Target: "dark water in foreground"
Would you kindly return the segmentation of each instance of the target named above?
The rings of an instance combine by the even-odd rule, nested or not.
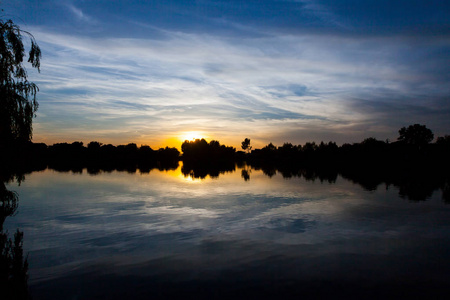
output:
[[[333,183],[306,180],[302,178],[283,179],[279,174],[269,177],[256,170],[249,170],[250,181],[243,181],[241,169],[212,178],[196,179],[182,175],[180,168],[174,171],[153,170],[148,174],[119,172],[103,173],[98,175],[61,173],[50,170],[29,174],[20,186],[12,182],[7,188],[18,192],[20,200],[17,215],[7,218],[5,226],[12,233],[19,227],[24,233],[24,250],[29,253],[29,285],[33,299],[119,299],[186,298],[190,299],[241,298],[337,298],[428,298],[432,296],[445,297],[450,290],[450,205],[444,202],[438,190],[426,201],[415,202],[399,197],[397,188],[380,186],[376,191],[369,191],[340,177]]]

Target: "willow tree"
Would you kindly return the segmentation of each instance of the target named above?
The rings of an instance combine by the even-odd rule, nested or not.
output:
[[[36,101],[37,85],[28,81],[27,71],[23,63],[25,57],[32,67],[40,71],[40,64],[41,52],[32,34],[19,28],[13,21],[0,19],[0,32],[1,36],[0,41],[0,144],[7,144],[17,140],[28,141],[32,139],[32,120],[38,108],[38,102]],[[24,36],[30,39],[28,55],[26,55],[25,47],[22,39]]]

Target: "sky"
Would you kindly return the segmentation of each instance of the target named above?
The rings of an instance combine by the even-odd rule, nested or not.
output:
[[[184,139],[203,137],[239,148],[243,138],[250,138],[254,147],[261,147],[271,142],[278,146],[288,142],[301,145],[309,141],[359,142],[368,137],[396,141],[400,127],[418,123],[426,125],[437,137],[450,133],[450,1],[358,0],[246,0],[189,1],[173,0],[156,1],[92,0],[1,0],[2,19],[10,19],[34,35],[42,51],[41,72],[37,72],[27,65],[29,78],[39,86],[38,101],[40,106],[33,124],[33,141],[48,143],[81,141],[119,144],[134,143],[155,148],[166,146],[179,147]]]

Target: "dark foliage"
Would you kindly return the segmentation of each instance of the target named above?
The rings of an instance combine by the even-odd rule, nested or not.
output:
[[[433,140],[434,136],[431,130],[424,125],[415,124],[407,127],[402,127],[399,131],[399,136],[398,140],[406,143],[410,145],[422,146],[428,144]]]
[[[261,149],[257,149],[246,155],[244,159],[251,167],[262,170],[269,178],[279,172],[284,178],[297,177],[302,177],[308,180],[316,180],[334,182],[339,174],[369,190],[374,190],[383,184],[387,187],[392,185],[398,188],[401,197],[414,201],[419,201],[428,199],[436,189],[441,189],[443,200],[449,201],[448,189],[450,162],[450,141],[449,136],[439,137],[434,145],[429,143],[433,138],[433,133],[424,126],[416,124],[400,130],[400,141],[391,143],[370,137],[360,143],[337,145],[333,142],[316,144],[315,142],[308,142],[303,145],[293,145],[287,142],[278,148],[271,143]],[[248,174],[242,175],[245,180],[249,180]]]
[[[339,174],[348,179],[363,186],[366,190],[373,190],[383,184],[387,186],[393,185],[399,188],[400,196],[412,200],[425,200],[437,189],[442,189],[443,200],[449,201],[448,190],[450,159],[449,153],[450,147],[449,136],[437,138],[436,143],[423,144],[418,147],[416,143],[382,141],[371,137],[364,140],[360,143],[338,145],[333,142],[308,142],[303,145],[284,144],[278,147],[271,143],[261,149],[256,149],[246,153],[224,145],[214,140],[208,143],[204,138],[193,141],[186,141],[182,144],[183,174],[195,178],[216,177],[223,173],[235,170],[236,164],[244,166],[244,171],[240,174],[245,181],[251,180],[251,168],[262,170],[266,175],[271,177],[278,173],[285,178],[300,177],[310,180],[333,183]],[[92,141],[85,147],[82,142],[60,143],[50,146],[28,142],[24,142],[18,147],[0,149],[0,164],[3,169],[14,169],[20,174],[49,167],[59,171],[81,172],[85,167],[90,174],[97,174],[102,171],[120,170],[135,173],[138,169],[142,173],[147,173],[156,168],[162,170],[177,168],[181,153],[175,148],[164,148],[154,150],[148,146],[139,147],[133,143],[118,146]]]
[[[208,143],[205,139],[197,139],[194,141],[186,141],[182,144],[181,148],[183,153],[183,161],[216,161],[214,162],[229,160],[235,158],[236,150],[235,148],[223,145],[222,145],[217,141],[213,140]]]
[[[133,143],[125,145],[114,146],[110,144],[104,145],[98,142],[90,142],[87,148],[77,142],[70,144],[65,143],[52,145],[48,147],[48,166],[55,169],[64,170],[71,170],[78,167],[81,169],[88,168],[88,172],[95,174],[102,170],[126,170],[130,172],[135,172],[137,168],[144,170],[149,170],[163,164],[172,165],[178,162],[180,153],[176,148],[162,148],[158,150],[154,150],[148,146],[143,146],[139,147]]]
[[[33,83],[28,81],[27,76],[27,72],[23,64],[23,60],[25,56],[25,49],[22,40],[24,34],[30,38],[31,42],[31,46],[28,55],[28,62],[39,71],[41,52],[33,36],[29,33],[22,30],[10,20],[5,21],[0,19],[0,126],[0,144],[12,143],[17,140],[27,141],[32,139],[32,119],[38,107],[36,99],[36,94],[39,88]]]
[[[450,148],[450,136],[448,135],[443,136],[445,137],[438,137],[436,141],[436,144],[440,146],[444,146],[448,148],[446,149]]]
[[[104,144],[97,142],[90,142],[86,148],[82,142],[64,143],[59,143],[49,146],[41,143],[37,144],[29,142],[20,143],[20,147],[8,147],[0,150],[0,165],[4,168],[11,169],[19,173],[26,173],[33,170],[41,170],[48,167],[60,171],[65,171],[82,172],[83,168],[87,168],[89,173],[95,174],[101,171],[124,170],[135,173],[136,169],[146,170],[150,170],[154,168],[171,168],[178,164],[180,153],[176,148],[162,148],[158,150],[154,150],[147,146],[136,147],[138,146],[132,143],[125,145],[114,146],[110,144]]]
[[[250,152],[252,148],[251,144],[250,146],[251,140],[249,138],[245,138],[243,142],[241,144],[241,148],[245,151]]]

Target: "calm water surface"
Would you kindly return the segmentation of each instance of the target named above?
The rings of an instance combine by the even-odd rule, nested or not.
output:
[[[380,186],[374,191],[369,191],[340,177],[333,183],[307,180],[298,177],[286,179],[277,174],[271,178],[256,170],[250,170],[250,180],[244,182],[240,169],[213,178],[197,179],[184,176],[179,169],[171,171],[152,170],[149,174],[120,172],[102,173],[98,175],[63,173],[50,170],[29,174],[21,185],[10,183],[7,188],[18,192],[20,200],[17,214],[7,219],[5,226],[11,233],[18,228],[24,231],[24,250],[29,253],[29,284],[34,299],[69,299],[176,298],[219,297],[250,298],[270,297],[333,296],[339,293],[350,298],[362,296],[380,297],[406,295],[442,295],[449,291],[450,275],[450,206],[441,200],[438,190],[427,201],[413,202],[399,197],[397,188]]]

